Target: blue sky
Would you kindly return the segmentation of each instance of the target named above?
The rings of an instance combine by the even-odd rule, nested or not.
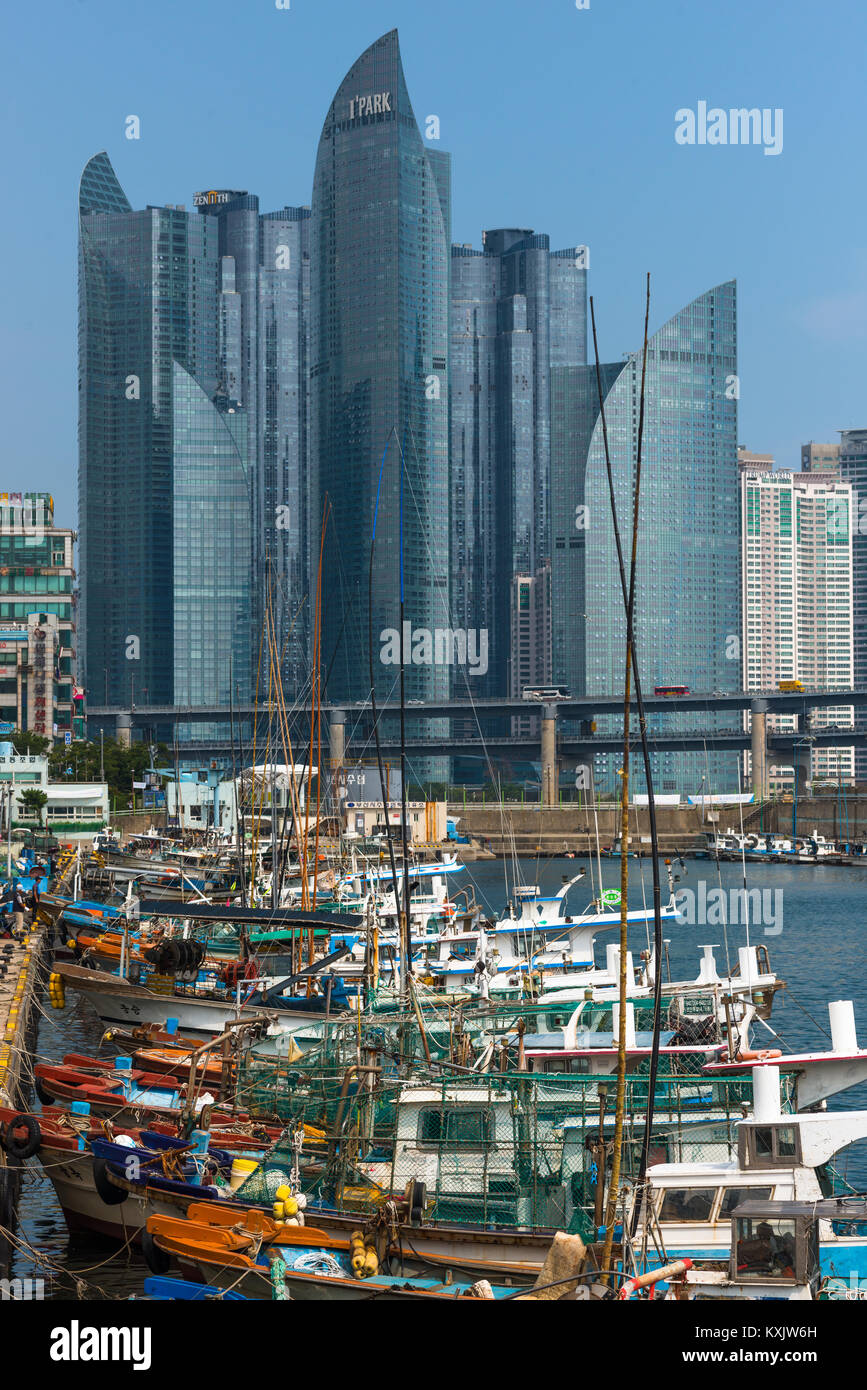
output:
[[[316,146],[327,107],[346,70],[369,43],[396,24],[417,119],[439,115],[442,147],[453,154],[454,240],[479,245],[481,228],[517,224],[550,233],[553,247],[587,244],[603,357],[614,361],[640,344],[645,270],[653,274],[652,330],[703,290],[733,276],[739,281],[740,441],[797,467],[801,441],[835,439],[838,428],[867,426],[867,186],[864,175],[867,9],[856,0],[594,0],[582,11],[570,0],[297,0],[286,11],[270,0],[51,0],[7,12],[3,88],[4,166],[2,366],[6,448],[0,487],[53,490],[62,524],[74,524],[76,454],[76,192],[81,166],[96,151],[106,148],[132,204],[192,203],[192,192],[215,185],[258,192],[263,210],[309,201]],[[711,107],[783,108],[783,153],[767,157],[761,147],[677,145],[674,112],[701,102]],[[131,113],[141,118],[141,140],[124,138],[124,120]]]

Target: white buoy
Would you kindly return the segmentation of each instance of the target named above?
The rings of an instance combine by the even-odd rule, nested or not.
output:
[[[832,1049],[834,1053],[849,1054],[858,1052],[858,1045],[853,1002],[849,1000],[829,1002],[829,1015],[832,1040]]]
[[[774,1065],[765,1065],[752,1068],[754,1112],[755,1121],[772,1122],[781,1118],[780,1084],[780,1068]]]

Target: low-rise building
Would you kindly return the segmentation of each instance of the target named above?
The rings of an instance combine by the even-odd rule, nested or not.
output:
[[[8,830],[10,821],[13,828],[34,827],[41,824],[55,834],[87,833],[103,828],[109,821],[109,789],[106,783],[53,782],[49,780],[48,759],[45,755],[19,754],[11,743],[0,743],[0,799],[4,828]],[[29,789],[46,793],[47,803],[40,809],[25,804],[24,795]]]

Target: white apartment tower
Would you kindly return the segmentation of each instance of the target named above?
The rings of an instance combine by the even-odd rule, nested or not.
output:
[[[806,688],[851,688],[854,677],[853,608],[852,486],[829,473],[762,470],[741,462],[742,617],[745,691],[775,689],[780,681],[801,680]],[[853,727],[853,707],[842,706],[824,709],[808,709],[806,721],[783,715],[768,716],[768,731],[793,732],[793,743],[826,726]],[[838,746],[816,746],[810,755],[813,782],[854,781],[854,747],[843,742]],[[769,762],[770,791],[792,787],[794,756],[784,757]]]

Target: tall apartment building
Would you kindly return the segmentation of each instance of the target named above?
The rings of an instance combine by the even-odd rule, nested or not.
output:
[[[550,251],[549,237],[527,228],[485,230],[482,251],[467,245],[451,247],[451,605],[456,626],[487,628],[490,634],[490,662],[487,689],[491,694],[515,693],[521,676],[525,685],[546,682],[542,643],[537,649],[543,665],[529,665],[513,639],[523,621],[513,604],[524,591],[517,576],[538,579],[540,591],[550,587],[545,574],[551,559],[551,494],[555,485],[552,461],[552,376],[555,370],[586,363],[586,247]]]
[[[741,463],[742,627],[744,647],[744,690],[774,689],[779,681],[798,679],[808,686],[831,688],[851,686],[854,671],[853,612],[853,515],[851,486],[828,474],[763,470]],[[805,720],[788,715],[768,715],[768,727],[779,733],[792,732],[793,754],[768,761],[770,790],[791,788],[796,750],[813,731],[828,726],[853,727],[852,706],[808,709]],[[811,747],[811,774],[814,781],[853,780],[855,769],[853,746],[841,741],[840,745]]]
[[[0,720],[48,738],[83,732],[75,726],[76,688],[74,683],[75,633],[73,548],[75,532],[54,525],[54,501],[49,493],[0,492]]]
[[[839,450],[839,478],[850,484],[852,489],[853,604],[854,682],[860,689],[867,685],[867,429],[850,429],[841,431]],[[867,783],[867,748],[856,748],[855,759],[856,781],[860,784]],[[860,710],[856,714],[855,726],[861,733],[867,731],[867,712]]]

